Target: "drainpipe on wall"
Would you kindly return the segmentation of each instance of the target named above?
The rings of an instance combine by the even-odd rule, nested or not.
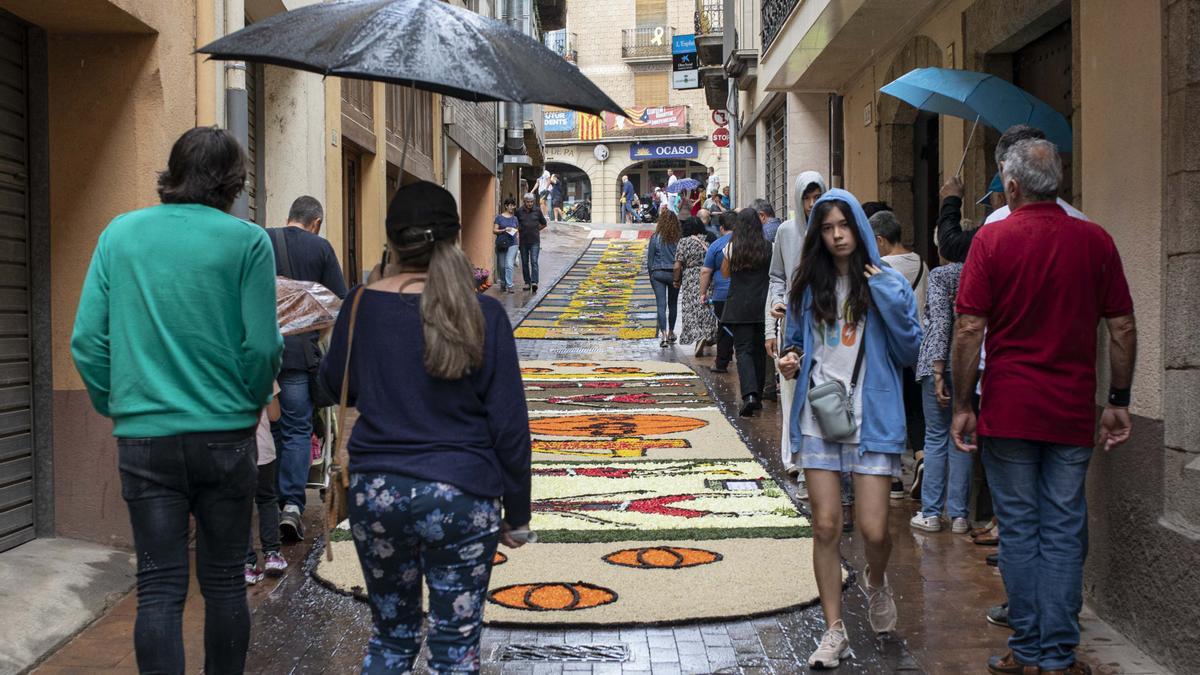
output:
[[[225,63],[225,126],[237,139],[244,149],[248,149],[248,100],[246,88],[246,63],[238,61]],[[245,27],[244,0],[224,0],[225,31],[226,36]],[[244,189],[236,199],[231,214],[238,218],[247,219],[249,215],[248,193]]]
[[[515,103],[504,103],[505,131],[505,155],[524,155],[524,129],[523,108],[521,104]],[[525,0],[505,0],[505,17],[509,26],[518,32],[525,33],[524,29],[522,11]]]

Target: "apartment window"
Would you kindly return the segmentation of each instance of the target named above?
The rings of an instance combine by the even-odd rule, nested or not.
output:
[[[788,202],[786,155],[787,142],[786,125],[786,106],[781,106],[768,117],[764,124],[765,140],[765,197],[773,206],[778,217],[786,218]]]
[[[666,0],[636,0],[636,6],[635,11],[637,27],[655,27],[667,25],[667,7]]]
[[[670,87],[670,72],[666,71],[658,72],[635,73],[634,87],[635,91],[635,106],[642,107],[652,107],[667,106]]]

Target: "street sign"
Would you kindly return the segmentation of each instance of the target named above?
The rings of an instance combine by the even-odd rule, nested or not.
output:
[[[700,88],[698,73],[698,61],[694,35],[675,35],[672,40],[673,84],[673,89],[693,89]]]
[[[725,148],[730,145],[730,138],[728,129],[725,127],[720,127],[713,131],[711,139],[714,145],[718,147]]]
[[[697,143],[693,141],[668,141],[662,142],[633,143],[630,148],[630,159],[635,160],[672,159],[694,159],[699,157]]]
[[[712,110],[711,116],[713,123],[720,127],[728,126],[728,115],[727,111],[721,110]]]

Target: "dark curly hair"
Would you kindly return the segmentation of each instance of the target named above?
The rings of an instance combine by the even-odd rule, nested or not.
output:
[[[158,193],[162,203],[201,204],[228,212],[245,186],[247,157],[241,145],[229,131],[215,127],[195,127],[183,134],[172,147],[167,168],[158,174]]]

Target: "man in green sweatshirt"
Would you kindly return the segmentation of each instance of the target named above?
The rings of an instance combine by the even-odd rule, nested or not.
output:
[[[117,216],[101,234],[84,284],[71,343],[73,359],[97,411],[113,419],[124,499],[129,509],[138,563],[138,613],[134,637],[139,669],[144,672],[183,672],[182,616],[188,585],[188,515],[196,517],[197,575],[205,601],[205,661],[208,672],[242,672],[249,638],[249,614],[242,577],[256,483],[255,426],[270,396],[283,349],[275,311],[275,265],[270,241],[262,228],[227,214],[245,182],[245,155],[236,139],[225,130],[209,127],[189,130],[175,143],[158,189],[162,204]]]

